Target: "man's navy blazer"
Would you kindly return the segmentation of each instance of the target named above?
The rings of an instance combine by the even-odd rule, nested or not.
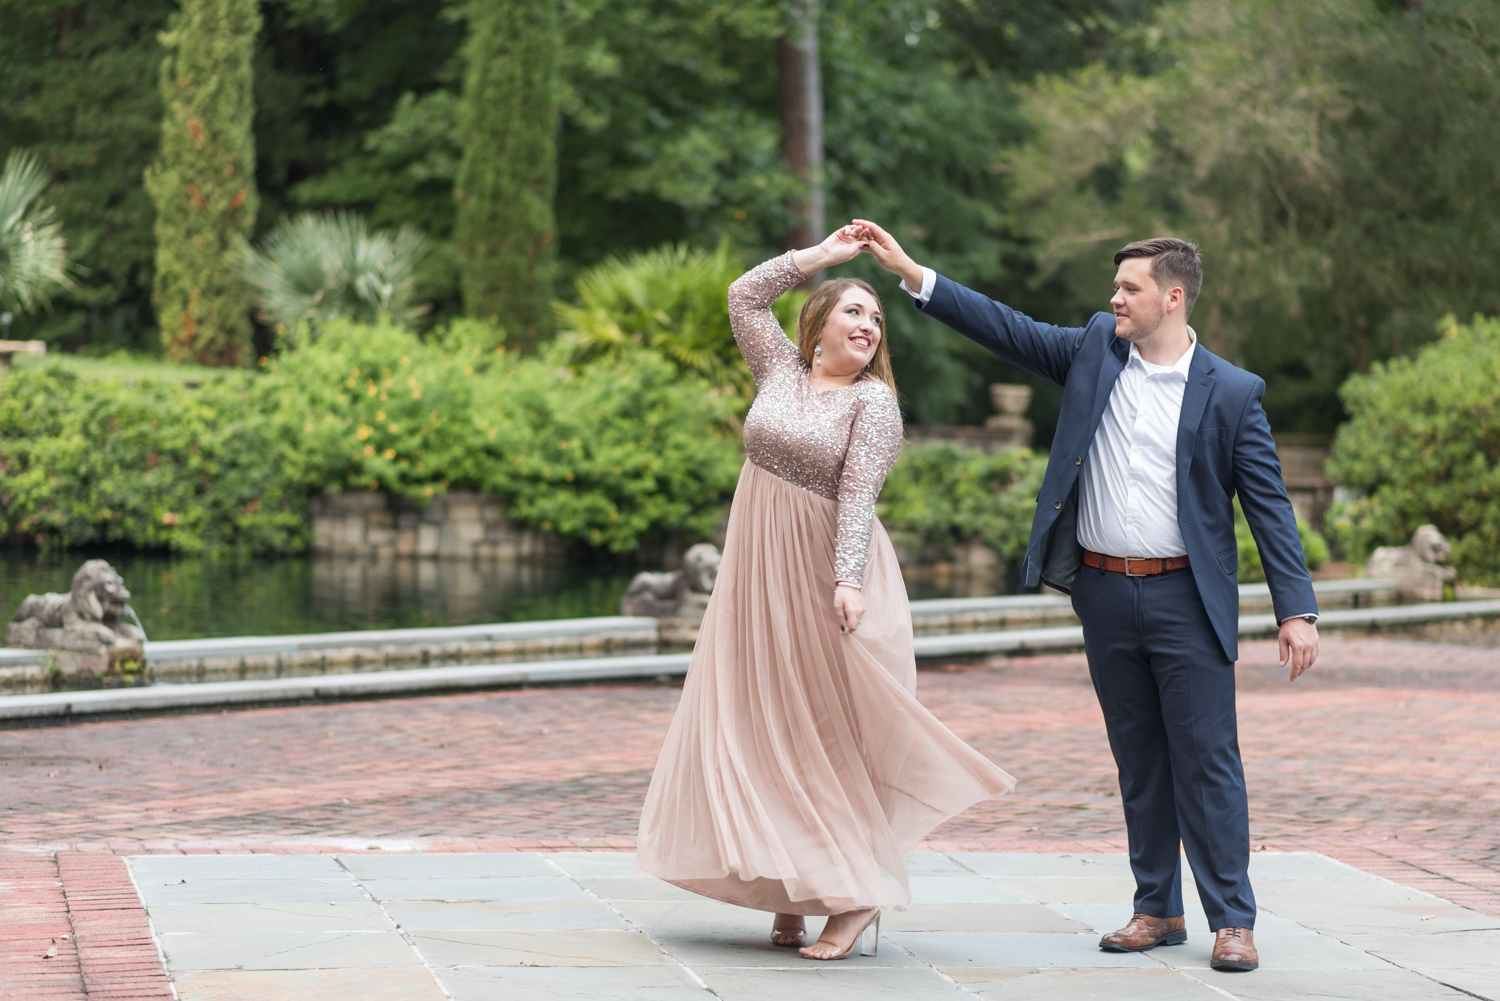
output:
[[[1236,493],[1259,548],[1277,620],[1318,611],[1293,512],[1285,488],[1270,427],[1261,404],[1265,381],[1208,352],[1200,343],[1194,353],[1183,398],[1177,440],[1178,520],[1199,593],[1227,659],[1237,660],[1238,611],[1237,552],[1232,501]],[[1063,401],[1021,573],[1023,588],[1045,583],[1069,593],[1084,553],[1076,538],[1079,475],[1116,381],[1129,357],[1129,343],[1115,335],[1115,318],[1109,313],[1096,313],[1084,328],[1067,328],[1041,323],[939,275],[929,301],[916,308],[972,339],[1015,366],[1063,387]]]

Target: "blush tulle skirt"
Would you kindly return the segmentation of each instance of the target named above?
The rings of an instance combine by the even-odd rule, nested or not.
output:
[[[833,608],[836,504],[746,462],[734,499],[721,566],[676,711],[643,806],[636,868],[707,897],[767,911],[821,916],[871,906],[900,909],[911,900],[902,853],[948,817],[1013,789],[1014,780],[946,728],[917,701],[910,607],[892,544],[878,520],[874,522],[864,585],[867,612],[856,634],[841,634]]]

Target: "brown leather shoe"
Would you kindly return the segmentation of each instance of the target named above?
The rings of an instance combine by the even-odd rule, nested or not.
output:
[[[1149,950],[1157,946],[1182,944],[1186,941],[1185,916],[1161,918],[1137,912],[1126,926],[1115,932],[1104,935],[1099,942],[1100,950],[1114,952],[1136,952]]]
[[[1211,967],[1216,970],[1227,972],[1249,972],[1258,968],[1258,953],[1253,941],[1253,933],[1252,929],[1227,927],[1216,930],[1216,937],[1211,959]]]

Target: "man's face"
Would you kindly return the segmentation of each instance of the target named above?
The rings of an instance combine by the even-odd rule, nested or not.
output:
[[[1146,339],[1156,332],[1166,317],[1171,290],[1164,296],[1151,274],[1152,258],[1127,258],[1119,264],[1114,282],[1115,293],[1110,302],[1116,317],[1116,335],[1132,343]]]

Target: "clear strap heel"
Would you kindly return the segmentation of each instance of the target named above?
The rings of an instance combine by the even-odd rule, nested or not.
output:
[[[860,955],[864,957],[877,957],[880,922],[880,915],[878,911],[873,919],[859,934],[857,941]]]
[[[855,954],[856,949],[861,956],[872,957],[877,955],[879,932],[880,911],[876,910],[843,952],[833,956],[807,956],[821,961],[832,960],[843,960]],[[824,940],[820,936],[819,943]]]

